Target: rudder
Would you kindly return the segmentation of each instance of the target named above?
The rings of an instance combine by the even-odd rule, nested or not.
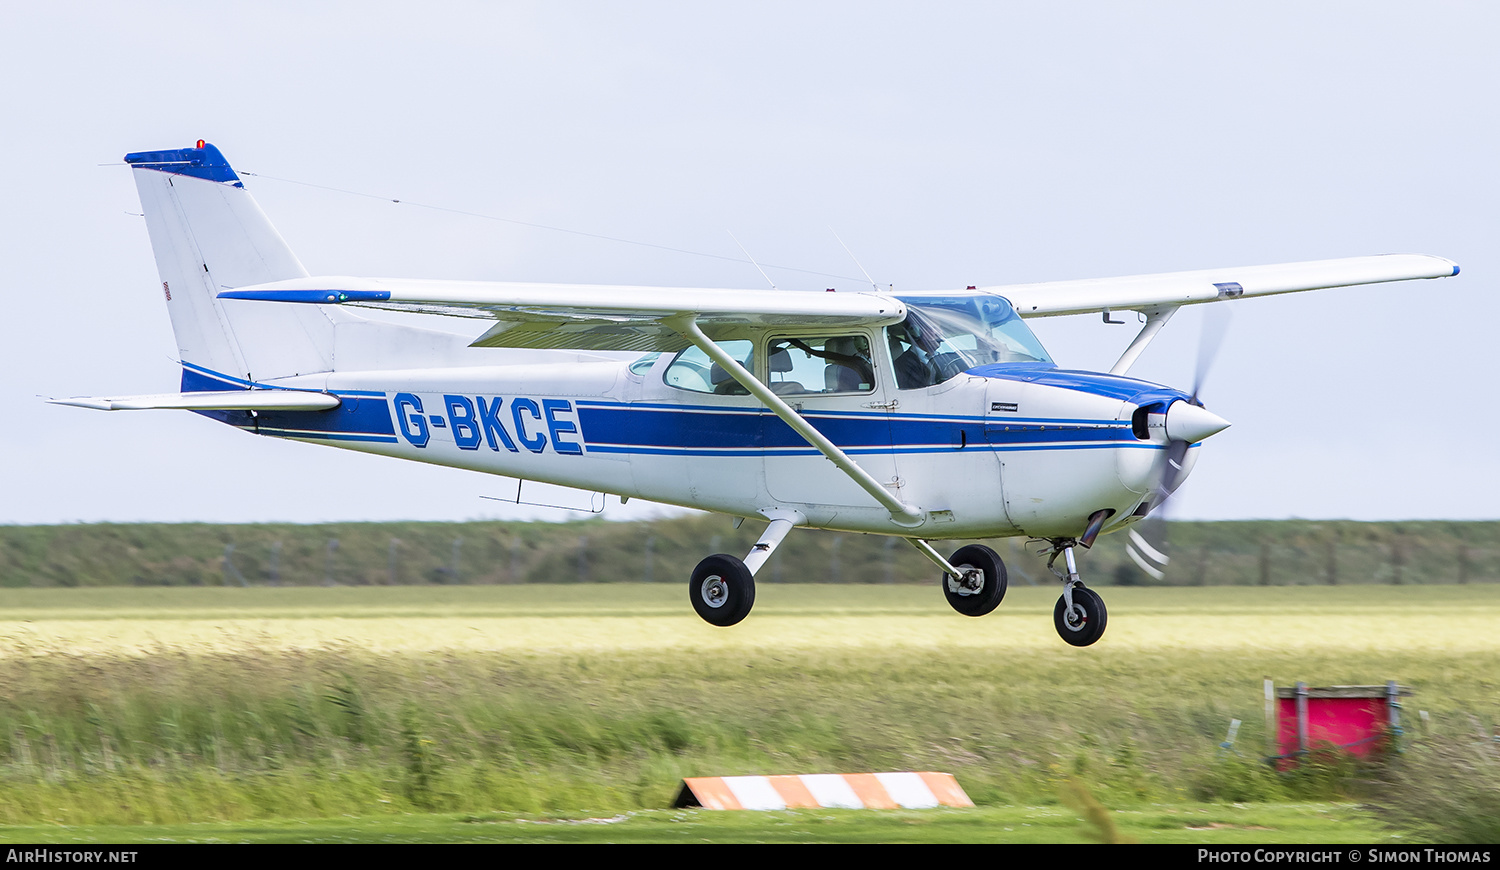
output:
[[[200,140],[194,148],[130,153],[124,159],[132,165],[184,371],[182,391],[221,390],[248,382],[332,370],[334,313],[317,306],[286,306],[218,300],[219,291],[309,275],[216,147]]]

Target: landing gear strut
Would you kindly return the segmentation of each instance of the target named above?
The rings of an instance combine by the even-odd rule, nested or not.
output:
[[[771,522],[744,560],[725,554],[708,556],[697,565],[689,581],[690,600],[698,615],[711,624],[722,627],[735,625],[749,615],[755,600],[754,574],[768,559],[793,526],[805,521],[805,517],[794,511],[771,510],[762,512]]]
[[[925,541],[918,539],[906,539],[916,548],[942,569],[941,581],[946,599],[955,610],[964,615],[978,617],[992,612],[1003,600],[1007,587],[1007,573],[1003,562],[993,550],[983,545],[969,545],[961,548],[946,560]]]
[[[1070,645],[1081,647],[1095,643],[1103,635],[1107,622],[1107,611],[1101,596],[1083,585],[1077,570],[1073,548],[1079,544],[1075,539],[1064,538],[1051,540],[1053,550],[1046,566],[1064,583],[1063,592],[1054,609],[1054,623],[1059,636]],[[1066,573],[1056,567],[1055,563],[1059,554],[1064,556]]]

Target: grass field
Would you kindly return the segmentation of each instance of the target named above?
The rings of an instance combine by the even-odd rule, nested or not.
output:
[[[56,825],[0,828],[0,841],[61,844],[99,842],[126,844],[187,843],[656,843],[749,842],[778,843],[1098,843],[1097,834],[1071,809],[1059,805],[906,811],[805,810],[762,813],[720,813],[698,810],[649,810],[618,813],[612,816],[430,813],[382,817],[69,827]],[[1111,816],[1121,837],[1138,842],[1219,845],[1253,842],[1260,844],[1379,843],[1393,840],[1354,807],[1322,803],[1280,803],[1248,805],[1158,805],[1114,811]]]
[[[1412,586],[1125,588],[1107,590],[1111,625],[1100,644],[1080,651],[1062,644],[1050,626],[1055,589],[1015,588],[997,613],[975,620],[951,613],[934,587],[767,585],[751,618],[727,631],[701,624],[677,585],[519,585],[515,586],[12,589],[0,591],[0,823],[4,839],[538,839],[1068,840],[1091,836],[1061,796],[1064,781],[1078,782],[1137,840],[1176,842],[1368,842],[1386,835],[1346,805],[1368,797],[1371,773],[1335,763],[1278,776],[1257,761],[1263,749],[1261,678],[1322,685],[1398,681],[1416,688],[1407,711],[1428,710],[1430,730],[1472,733],[1500,720],[1500,585]],[[682,775],[934,769],[954,773],[981,807],[958,814],[677,814],[666,809]],[[1244,721],[1234,753],[1218,749],[1232,718]]]

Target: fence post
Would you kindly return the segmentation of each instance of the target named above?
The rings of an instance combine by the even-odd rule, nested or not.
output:
[[[248,582],[232,561],[235,544],[231,543],[226,544],[222,559],[223,573],[223,585],[229,586],[231,578],[236,579],[241,587],[248,587]]]
[[[1305,682],[1299,681],[1295,684],[1295,695],[1297,727],[1298,751],[1305,756],[1309,748],[1308,717],[1308,689]]]
[[[1276,698],[1274,682],[1270,677],[1263,678],[1264,696],[1265,727],[1267,751],[1267,757],[1275,758],[1279,754],[1276,708]]]
[[[338,549],[339,543],[337,538],[330,538],[326,546],[325,555],[325,569],[324,586],[333,586],[337,585],[333,577],[333,560],[335,551]]]
[[[1031,586],[1038,585],[1036,580],[1031,577],[1028,572],[1020,567],[1024,550],[1018,546],[1017,539],[1013,537],[1008,539],[1008,554],[1010,558],[1007,568],[1010,576],[1018,575]]]
[[[281,540],[277,540],[272,543],[268,566],[267,579],[269,584],[275,586],[281,585],[281,579],[279,571],[279,560],[282,544]]]

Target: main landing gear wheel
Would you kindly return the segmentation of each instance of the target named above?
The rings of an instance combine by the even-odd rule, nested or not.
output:
[[[1072,609],[1068,612],[1066,597],[1060,597],[1055,607],[1054,618],[1056,630],[1063,640],[1074,646],[1083,647],[1094,643],[1103,635],[1107,621],[1107,612],[1104,602],[1098,594],[1078,583],[1072,587]]]
[[[976,617],[986,615],[995,609],[1003,600],[1007,587],[1007,573],[1002,561],[992,549],[982,545],[968,545],[956,551],[948,562],[965,574],[959,578],[944,571],[941,580],[947,602],[960,614]]]
[[[741,560],[732,556],[720,554],[707,557],[697,565],[689,583],[690,599],[695,610],[701,618],[714,625],[724,627],[735,625],[748,615],[754,603],[755,593],[753,574]]]

